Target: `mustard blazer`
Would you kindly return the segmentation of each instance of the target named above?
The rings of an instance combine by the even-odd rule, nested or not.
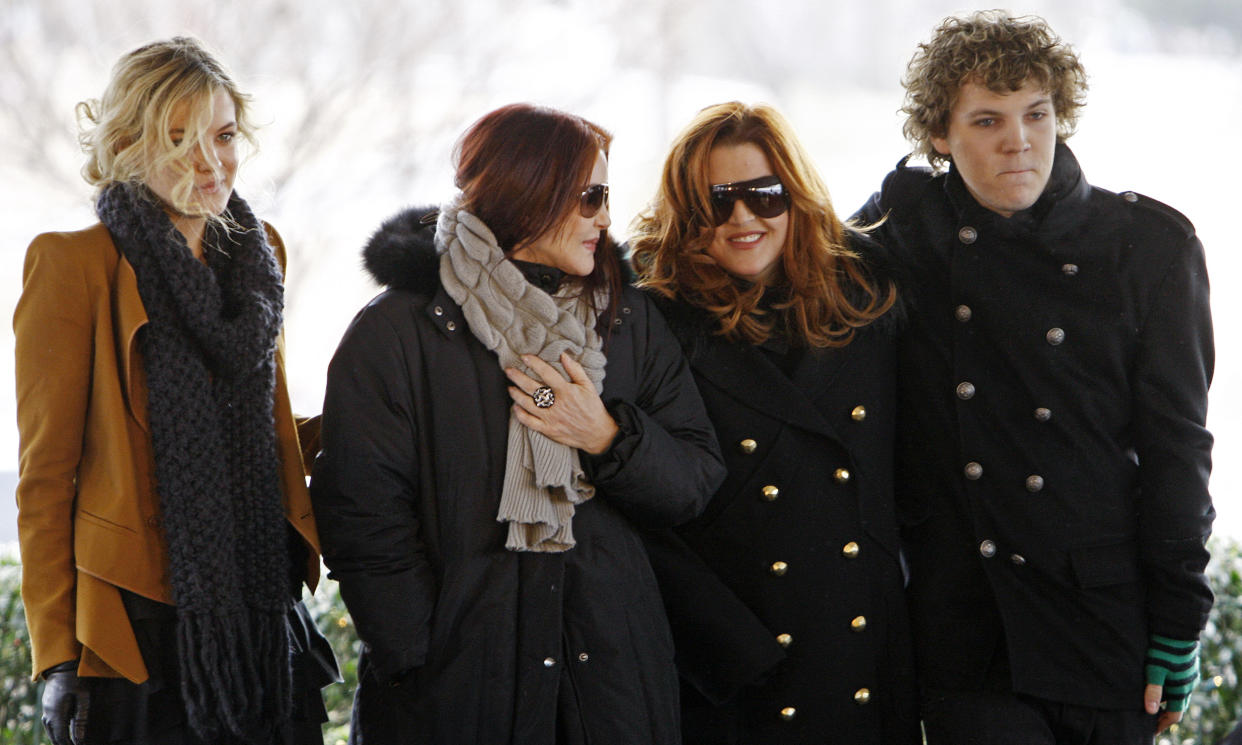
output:
[[[105,227],[97,224],[83,231],[40,234],[30,245],[25,259],[22,294],[15,310],[17,414],[19,433],[18,529],[23,570],[22,592],[32,645],[34,675],[54,665],[80,657],[79,675],[126,678],[139,684],[149,677],[117,588],[172,605],[166,545],[154,482],[145,375],[136,334],[147,321],[132,266],[121,256]],[[305,578],[313,590],[319,573],[317,533],[307,490],[298,434],[287,391],[281,337],[276,354],[275,420],[286,516],[310,549]],[[283,268],[286,254],[279,235],[267,225],[269,240]]]

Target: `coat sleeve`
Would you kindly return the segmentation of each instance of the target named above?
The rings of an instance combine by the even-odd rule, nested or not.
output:
[[[674,641],[678,672],[713,705],[720,706],[732,699],[744,686],[761,683],[787,657],[773,634],[750,608],[690,546],[672,528],[643,531],[643,540],[659,584]]]
[[[419,534],[417,432],[412,386],[407,363],[414,340],[399,334],[381,310],[373,306],[363,310],[347,330],[329,366],[323,414],[322,447],[314,465],[310,491],[320,533],[324,561],[338,585],[362,641],[367,645],[374,668],[383,679],[391,679],[424,663],[428,645],[429,622],[436,596],[436,581]]]
[[[657,310],[646,297],[634,293],[630,296],[642,314],[634,320],[635,350],[639,380],[636,400],[609,399],[605,401],[621,431],[611,447],[600,456],[584,456],[584,464],[594,484],[605,497],[638,524],[651,527],[679,525],[698,515],[726,475],[713,428],[680,347]]]
[[[81,458],[90,385],[94,327],[88,286],[74,247],[50,234],[37,237],[28,249],[24,267],[22,293],[15,311],[17,417],[19,430],[18,531],[23,570],[22,593],[32,644],[33,670],[36,676],[48,667],[80,657],[81,646],[76,639],[74,528],[77,472]]]
[[[1148,581],[1148,608],[1152,632],[1178,639],[1195,639],[1205,624],[1214,598],[1203,572],[1209,556],[1204,546],[1215,515],[1208,489],[1213,439],[1205,427],[1208,391],[1214,364],[1214,346],[1204,249],[1192,232],[1173,251],[1145,314],[1132,373],[1133,418],[1140,484],[1139,526],[1140,554]]]

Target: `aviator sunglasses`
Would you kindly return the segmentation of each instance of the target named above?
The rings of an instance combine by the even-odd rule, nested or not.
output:
[[[728,221],[733,213],[736,201],[741,199],[752,213],[761,218],[774,218],[786,212],[791,205],[791,198],[777,175],[772,175],[746,181],[714,185],[710,186],[710,199],[715,225],[721,225]]]
[[[609,205],[609,185],[605,183],[589,185],[580,195],[579,213],[584,218],[593,218],[602,207]]]

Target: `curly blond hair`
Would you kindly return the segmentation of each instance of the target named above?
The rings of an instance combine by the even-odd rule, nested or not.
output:
[[[1058,141],[1063,141],[1074,133],[1087,88],[1086,74],[1075,51],[1058,37],[1041,17],[1033,16],[1013,17],[1001,10],[977,11],[967,17],[947,17],[936,30],[929,42],[921,44],[909,63],[902,83],[906,90],[905,100],[901,110],[908,116],[902,131],[914,147],[914,154],[925,157],[935,167],[946,167],[949,159],[935,150],[931,139],[946,136],[949,115],[962,86],[971,81],[998,93],[1017,91],[1028,81],[1035,81],[1051,95],[1057,122]]]
[[[191,198],[195,178],[189,157],[193,148],[206,148],[207,133],[212,117],[213,98],[218,90],[226,91],[234,103],[237,131],[253,148],[255,131],[249,116],[249,96],[241,91],[222,64],[196,38],[176,37],[147,44],[122,56],[116,64],[102,98],[78,102],[79,142],[88,159],[81,171],[85,180],[99,191],[114,182],[141,182],[170,165],[181,175],[172,192],[172,207],[185,214],[195,211]],[[189,107],[184,136],[178,145],[168,135],[174,111],[183,105]]]
[[[793,342],[812,347],[840,347],[849,343],[855,331],[887,312],[895,302],[896,290],[890,283],[878,287],[864,271],[861,260],[847,247],[846,227],[835,213],[826,188],[784,117],[771,106],[728,102],[704,108],[677,137],[664,164],[658,194],[633,224],[632,260],[641,285],[708,311],[717,321],[716,333],[752,344],[764,343],[773,333],[781,333]],[[767,311],[760,306],[766,283],[740,284],[706,252],[717,229],[711,208],[708,163],[712,148],[745,143],[760,147],[792,198],[787,239],[775,275],[788,285],[788,298]]]

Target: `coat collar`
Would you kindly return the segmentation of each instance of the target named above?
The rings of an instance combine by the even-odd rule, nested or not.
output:
[[[820,412],[808,392],[822,390],[841,369],[845,356],[821,350],[807,350],[792,376],[786,376],[757,346],[729,341],[711,333],[716,324],[705,312],[686,303],[668,300],[651,293],[685,352],[688,360],[697,375],[727,394],[741,406],[810,431],[837,439],[837,433]]]
[[[1088,199],[1091,189],[1074,154],[1066,144],[1062,142],[1056,145],[1053,164],[1048,183],[1036,203],[1027,209],[1005,218],[983,207],[971,196],[959,171],[952,164],[943,185],[950,203],[961,220],[978,224],[989,224],[1003,234],[1023,234],[1037,231],[1054,235],[1066,232],[1087,218],[1083,207]]]

